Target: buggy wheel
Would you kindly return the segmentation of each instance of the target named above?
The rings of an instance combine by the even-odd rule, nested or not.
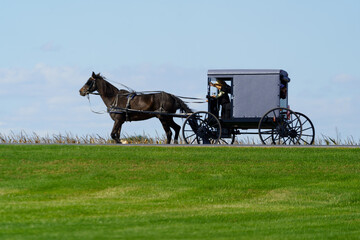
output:
[[[299,144],[301,138],[302,132],[302,126],[300,118],[296,113],[289,109],[285,108],[274,108],[264,114],[259,123],[258,127],[258,131],[260,139],[263,144],[291,145]]]
[[[182,133],[184,141],[188,144],[216,144],[219,142],[221,135],[221,125],[219,120],[216,116],[211,113],[204,111],[199,111],[201,112],[196,112],[189,116],[185,121],[182,128]]]
[[[300,119],[302,124],[302,132],[301,137],[299,141],[299,144],[306,145],[310,145],[314,144],[315,136],[315,129],[313,124],[309,118],[304,114],[299,112],[296,112]]]

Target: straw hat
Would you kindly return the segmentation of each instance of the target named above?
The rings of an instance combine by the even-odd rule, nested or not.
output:
[[[218,85],[221,86],[225,85],[225,84],[224,80],[218,79],[217,79],[215,83],[214,84],[214,85]]]

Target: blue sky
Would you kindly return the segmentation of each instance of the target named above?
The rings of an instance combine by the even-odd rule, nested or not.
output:
[[[0,41],[0,102],[1,106],[0,121],[0,133],[18,132],[22,130],[41,134],[64,133],[109,135],[113,121],[106,115],[97,115],[90,112],[87,100],[79,96],[78,91],[93,71],[100,72],[111,80],[123,83],[138,91],[149,90],[163,90],[179,95],[204,97],[206,93],[206,73],[208,69],[285,69],[290,75],[289,103],[292,109],[303,112],[313,120],[318,135],[335,136],[338,131],[343,139],[350,136],[360,140],[360,132],[357,127],[360,111],[358,106],[360,81],[360,1],[352,0],[283,1],[279,0],[229,1],[175,1],[79,1],[38,1],[3,0],[0,21],[1,36]],[[123,132],[131,135],[141,133],[163,135],[163,130],[158,120],[124,123]],[[92,97],[93,108],[103,111],[104,107],[98,98]],[[190,106],[197,110],[207,109],[205,104]]]

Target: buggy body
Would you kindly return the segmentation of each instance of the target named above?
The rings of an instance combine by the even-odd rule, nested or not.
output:
[[[207,71],[207,89],[208,111],[196,112],[186,120],[183,126],[183,137],[187,143],[218,143],[216,142],[234,143],[236,135],[247,134],[258,134],[263,144],[314,144],[315,130],[313,125],[308,117],[301,113],[290,110],[288,102],[288,92],[290,79],[286,71],[279,69],[218,69]],[[251,129],[256,129],[256,132],[252,132]],[[195,133],[186,134],[187,131]]]

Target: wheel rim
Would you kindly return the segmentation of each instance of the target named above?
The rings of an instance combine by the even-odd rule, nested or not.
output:
[[[314,144],[315,136],[315,129],[313,124],[309,118],[304,114],[299,112],[296,112],[300,119],[302,124],[302,134],[299,143],[303,145],[310,145]]]
[[[272,144],[293,145],[298,144],[301,138],[302,130],[302,126],[301,121],[298,115],[294,112],[289,109],[283,108],[276,108],[267,112],[260,120],[258,130],[260,139],[263,144]]]
[[[196,112],[188,117],[185,121],[182,129],[183,137],[184,141],[188,144],[218,144],[221,134],[221,125],[218,119],[212,114],[208,112]]]

